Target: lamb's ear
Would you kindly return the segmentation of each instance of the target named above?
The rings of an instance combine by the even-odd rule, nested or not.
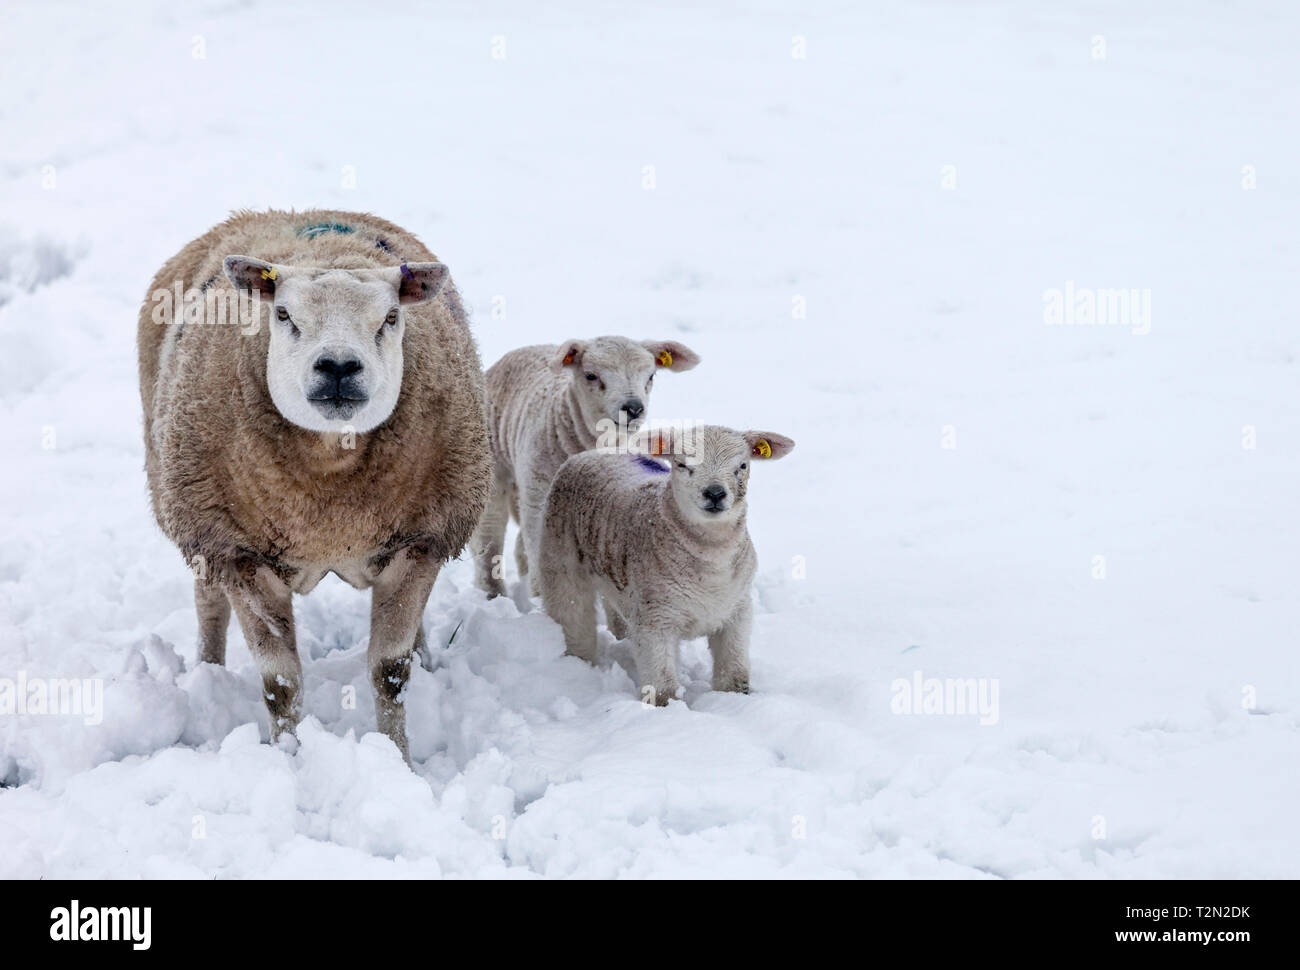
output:
[[[550,362],[550,367],[558,373],[566,367],[575,367],[580,366],[585,351],[586,343],[576,339],[562,342],[557,348]]]
[[[759,431],[745,431],[743,436],[747,443],[752,457],[756,460],[773,460],[781,458],[788,454],[794,447],[795,442],[787,437],[769,432]]]
[[[399,278],[397,283],[399,299],[399,303],[403,305],[424,302],[435,298],[441,290],[449,276],[449,271],[446,265],[438,262],[418,262],[416,263],[403,263],[398,269]]]
[[[262,293],[267,296],[273,295],[280,275],[280,268],[268,262],[241,255],[229,255],[222,261],[226,276],[237,290],[248,290]]]
[[[688,347],[676,341],[658,341],[648,340],[642,342],[642,346],[649,350],[656,360],[657,368],[675,371],[684,371],[694,368],[700,361],[700,357]]]

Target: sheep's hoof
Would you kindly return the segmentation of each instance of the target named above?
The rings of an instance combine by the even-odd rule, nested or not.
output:
[[[593,643],[577,647],[566,644],[565,655],[575,657],[591,665],[596,665],[598,650],[598,644]]]
[[[741,678],[738,677],[719,682],[715,684],[713,690],[721,692],[733,692],[745,694],[750,694],[750,685],[747,677]]]
[[[672,700],[677,699],[681,691],[680,685],[674,682],[654,686],[646,685],[641,689],[641,696],[642,702],[648,705],[652,703],[658,707],[664,707]]]
[[[506,589],[505,585],[499,577],[479,575],[475,581],[475,585],[486,594],[487,598],[490,599],[506,594]]]
[[[300,742],[293,730],[288,728],[273,732],[271,742],[273,746],[292,756],[297,754],[300,746]]]

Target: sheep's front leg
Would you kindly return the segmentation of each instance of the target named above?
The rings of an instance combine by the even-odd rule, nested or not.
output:
[[[597,650],[595,602],[596,595],[589,579],[575,569],[563,567],[555,568],[544,561],[541,571],[541,594],[545,612],[560,625],[563,630],[567,655],[577,657],[589,663],[595,663]]]
[[[221,585],[204,579],[195,578],[194,597],[198,621],[199,639],[198,662],[224,665],[226,652],[227,630],[231,614],[230,601]]]
[[[393,740],[405,759],[410,760],[405,728],[405,709],[402,694],[409,680],[413,653],[420,635],[422,615],[441,564],[416,550],[408,549],[398,555],[375,581],[372,594],[371,629],[368,656],[370,675],[375,694],[377,728]]]
[[[276,741],[286,732],[292,733],[300,720],[302,669],[296,647],[291,589],[267,567],[257,567],[251,577],[226,591],[262,678],[264,699],[270,716],[271,740]]]
[[[522,552],[517,545],[516,556],[521,570],[527,570],[528,589],[533,597],[543,595],[539,571],[542,561],[543,530],[545,526],[546,506],[550,481],[535,475],[527,487],[521,486],[519,498],[520,504],[519,515]]]
[[[513,485],[501,471],[497,470],[493,475],[486,504],[470,544],[471,552],[475,565],[476,585],[491,597],[502,595],[506,592],[503,580],[503,567],[502,553],[509,514],[510,494]]]
[[[566,534],[563,521],[556,520],[545,523],[539,558],[535,560],[544,611],[563,629],[567,655],[577,657],[590,663],[595,663],[597,649],[595,601],[596,593],[591,577],[578,563],[578,551],[571,538]]]
[[[708,641],[713,660],[712,688],[716,691],[749,693],[749,657],[748,652],[753,610],[751,602],[747,594],[734,614],[720,630],[710,635]]]
[[[663,707],[670,700],[676,698],[680,690],[678,675],[678,654],[680,639],[674,632],[638,627],[632,634],[632,648],[641,685],[641,695],[643,700]]]

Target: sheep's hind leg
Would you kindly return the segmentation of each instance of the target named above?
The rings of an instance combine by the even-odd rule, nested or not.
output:
[[[226,652],[227,631],[231,614],[231,605],[224,589],[216,583],[196,578],[194,592],[199,634],[198,662],[224,665]]]
[[[509,502],[511,513],[516,522],[520,524],[520,529],[517,533],[514,552],[517,570],[520,577],[526,576],[529,572],[529,562],[526,550],[522,526],[522,518],[519,505],[519,498],[517,485],[511,483]]]
[[[521,529],[517,535],[514,550],[515,559],[518,572],[521,578],[527,578],[529,575],[529,562],[524,539],[524,535]]]
[[[413,653],[422,637],[420,620],[441,565],[423,553],[409,548],[402,557],[395,560],[376,580],[372,593],[371,628],[368,657],[371,680],[375,693],[377,728],[392,740],[409,763],[404,700],[402,696],[410,677]]]
[[[612,603],[607,599],[602,599],[605,611],[607,627],[612,635],[619,640],[623,640],[627,637],[629,628],[627,622]]]
[[[249,581],[241,583],[230,590],[229,599],[262,678],[264,699],[270,716],[271,738],[274,743],[286,732],[292,733],[300,720],[302,669],[296,647],[291,590],[266,567],[259,567]]]

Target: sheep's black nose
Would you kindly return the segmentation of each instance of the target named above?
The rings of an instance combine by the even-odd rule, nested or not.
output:
[[[711,502],[718,505],[726,496],[726,489],[719,485],[715,484],[709,486],[702,490],[703,496]]]
[[[622,404],[621,410],[628,415],[629,420],[634,420],[640,417],[644,413],[645,409],[643,402],[638,399],[629,399]]]
[[[341,361],[330,357],[322,357],[317,360],[313,369],[331,377],[337,382],[362,370],[363,366],[360,360],[353,358]]]

